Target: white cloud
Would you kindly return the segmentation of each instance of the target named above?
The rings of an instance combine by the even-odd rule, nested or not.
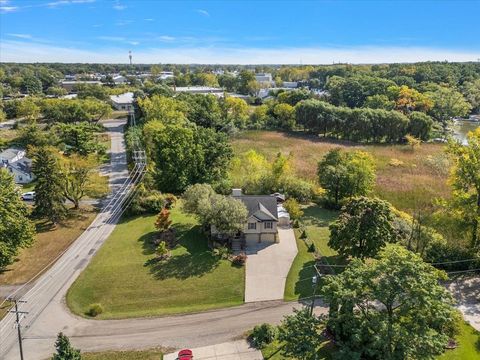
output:
[[[171,42],[175,40],[177,38],[170,36],[166,35],[162,35],[162,36],[157,37],[158,40],[164,42]]]
[[[110,41],[124,41],[127,40],[123,37],[111,36],[98,36],[97,38],[101,40]]]
[[[130,24],[133,23],[133,20],[120,20],[115,23],[116,26],[125,26]]]
[[[134,45],[135,46],[140,44],[140,42],[136,41],[128,41],[127,43],[131,45]]]
[[[209,12],[203,9],[197,9],[196,12],[204,16],[208,17],[210,16]]]
[[[118,2],[117,2],[113,5],[113,9],[121,11],[122,10],[126,9],[128,7],[125,5],[123,5]]]
[[[29,34],[22,34],[12,33],[7,34],[12,37],[14,37],[24,39],[30,39],[33,37]]]
[[[14,12],[20,9],[16,6],[0,6],[0,13],[7,13]]]
[[[155,20],[152,18],[145,18],[144,21],[147,21],[150,22]]]
[[[135,55],[136,63],[175,63],[232,64],[297,64],[301,62],[305,64],[330,64],[334,62],[363,63],[381,63],[431,61],[476,61],[480,56],[480,51],[468,51],[415,47],[384,47],[365,46],[361,47],[341,48],[280,48],[276,49],[254,48],[210,47],[177,47],[144,49],[136,50]],[[27,41],[13,41],[8,40],[0,42],[0,61],[7,62],[68,62],[105,63],[127,63],[128,59],[125,54],[129,44],[128,39],[124,45],[118,44],[121,40],[115,40],[118,46],[103,47],[97,50],[85,50],[77,48],[59,47]]]
[[[59,1],[55,1],[44,4],[46,6],[51,7],[55,7],[65,5],[79,4],[83,4],[92,3],[96,1],[97,0],[57,0]]]

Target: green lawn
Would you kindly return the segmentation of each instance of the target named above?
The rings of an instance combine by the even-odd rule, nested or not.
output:
[[[279,341],[275,341],[261,350],[263,356],[265,360],[289,360],[289,358],[282,355],[282,343],[278,342]],[[321,345],[318,351],[316,359],[319,360],[328,360],[332,359],[332,355],[334,351],[333,347],[328,341],[324,341]]]
[[[301,299],[312,295],[311,279],[315,272],[313,265],[315,264],[314,257],[314,253],[308,251],[307,245],[305,241],[299,238],[301,231],[297,228],[295,231],[298,250],[298,253],[292,265],[287,278],[284,296],[285,300],[292,300]],[[308,242],[313,241],[317,250],[321,255],[326,257],[330,264],[339,262],[336,252],[328,247],[329,230],[328,225],[337,217],[337,212],[327,210],[315,205],[303,208],[304,214],[300,221],[305,228],[308,236]]]
[[[152,350],[132,351],[112,351],[102,352],[82,353],[82,360],[160,360],[163,358],[163,354],[162,350],[158,349],[159,350],[153,349]]]
[[[67,295],[67,304],[74,313],[84,316],[90,304],[99,302],[105,310],[98,318],[105,319],[151,316],[200,311],[215,308],[231,306],[242,304],[244,299],[244,267],[234,267],[229,260],[220,260],[211,253],[195,219],[183,213],[177,208],[172,211],[173,226],[176,230],[179,243],[172,251],[172,257],[164,262],[156,262],[151,240],[156,234],[154,227],[155,216],[136,217],[123,220],[102,247],[91,263],[70,288]]]
[[[460,333],[457,339],[459,345],[456,349],[452,350],[448,350],[442,355],[438,357],[438,360],[473,360],[480,359],[480,332],[477,331],[466,322],[462,322],[460,325]]]

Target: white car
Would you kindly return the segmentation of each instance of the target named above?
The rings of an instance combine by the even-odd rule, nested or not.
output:
[[[21,197],[22,200],[27,201],[34,201],[35,199],[35,191],[30,191],[32,192],[27,192],[22,194]]]

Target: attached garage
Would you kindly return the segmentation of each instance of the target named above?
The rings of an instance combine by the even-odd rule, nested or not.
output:
[[[288,227],[290,224],[290,216],[286,209],[281,205],[279,205],[278,208],[278,226],[284,227]]]

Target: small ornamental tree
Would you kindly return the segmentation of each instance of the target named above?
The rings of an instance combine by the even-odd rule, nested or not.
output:
[[[163,208],[158,215],[155,224],[156,229],[160,232],[162,232],[167,231],[170,227],[172,222],[170,219],[170,212],[167,208]]]
[[[339,252],[342,256],[349,257],[347,256],[363,258],[372,257],[387,243],[396,241],[396,231],[394,225],[394,219],[395,217],[390,204],[377,198],[358,197],[352,199],[343,207],[340,215],[336,221],[330,225],[330,237],[328,245]]]
[[[52,360],[81,360],[80,350],[73,348],[68,337],[61,332],[60,332],[57,337],[55,344],[56,353],[53,355]]]
[[[292,220],[296,220],[303,216],[303,211],[300,207],[300,206],[296,200],[292,198],[290,198],[285,201],[283,205],[289,214]]]
[[[155,251],[159,259],[164,259],[168,256],[169,252],[167,245],[165,241],[161,241],[158,245]]]

